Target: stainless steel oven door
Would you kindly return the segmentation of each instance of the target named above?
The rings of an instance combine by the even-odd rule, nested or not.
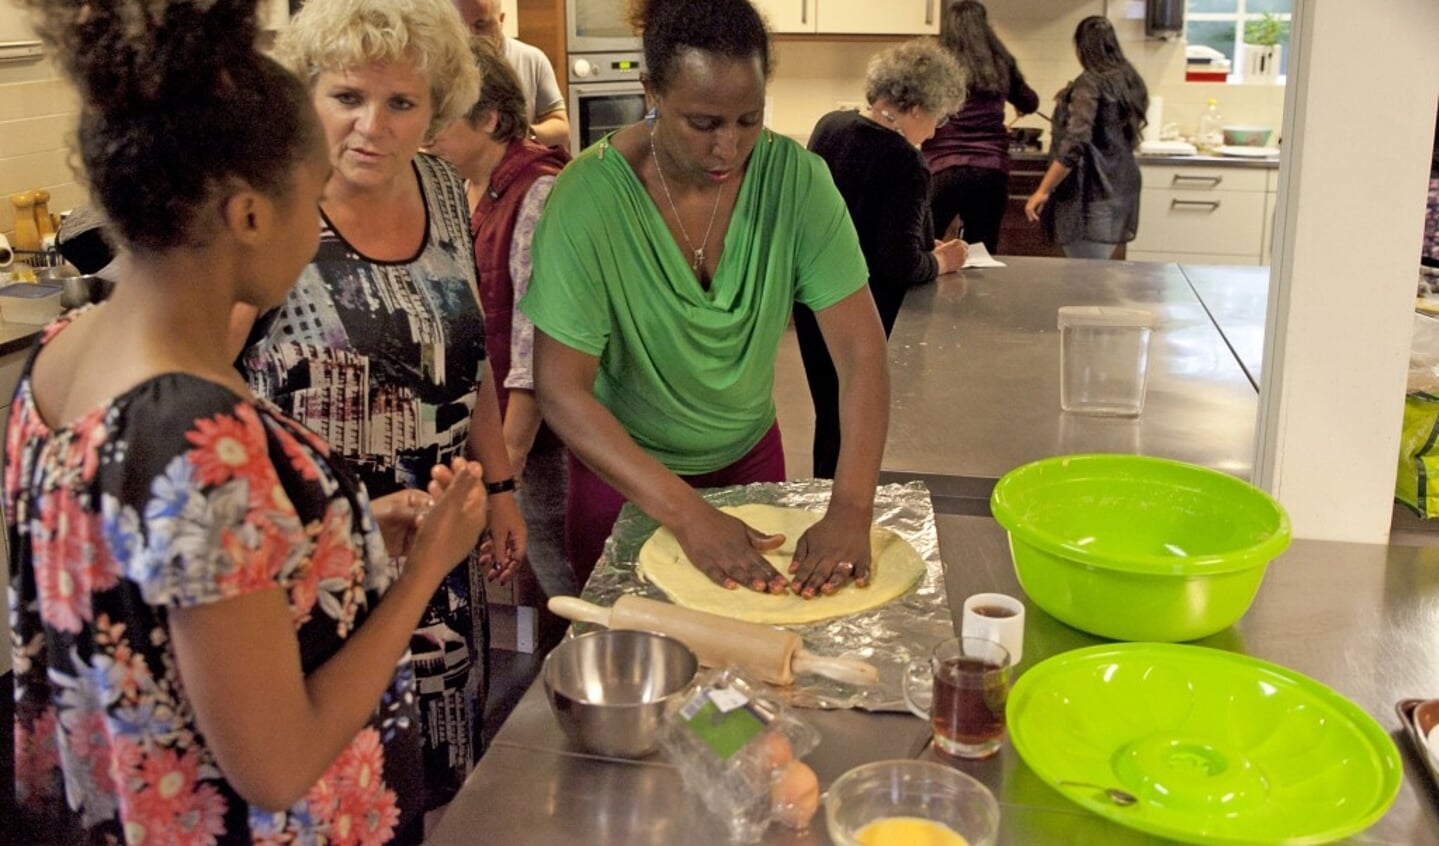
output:
[[[571,83],[569,87],[569,113],[571,128],[571,150],[576,151],[584,149],[611,132],[642,119],[645,109],[644,89],[637,81],[604,83]]]
[[[641,49],[641,39],[635,35],[628,21],[626,0],[566,0],[567,52],[636,51]]]

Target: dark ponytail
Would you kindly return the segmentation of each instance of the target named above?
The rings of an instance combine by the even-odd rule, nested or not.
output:
[[[945,6],[941,20],[939,40],[953,55],[968,75],[969,92],[993,96],[1008,96],[1012,78],[1018,72],[1016,60],[993,31],[988,21],[986,8],[977,0],[951,0]]]
[[[34,14],[36,29],[81,94],[78,146],[91,191],[127,244],[138,251],[157,250],[204,242],[208,234],[202,214],[215,195],[236,180],[277,197],[288,187],[293,166],[310,148],[318,131],[306,90],[299,80],[255,49],[259,29],[256,0],[90,0],[20,0]]]
[[[759,58],[765,78],[769,79],[772,69],[769,36],[764,19],[748,0],[705,0],[699,3],[688,0],[631,0],[629,16],[634,30],[642,36],[646,71],[652,84],[661,91],[665,90],[672,78],[679,55],[684,49],[696,49],[733,59]]]

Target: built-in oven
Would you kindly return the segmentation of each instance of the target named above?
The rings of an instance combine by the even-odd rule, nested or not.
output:
[[[628,19],[626,0],[566,0],[567,53],[580,53],[637,51],[641,49],[639,37],[635,35]]]
[[[570,54],[568,67],[569,95],[568,110],[571,129],[571,150],[576,152],[589,146],[611,132],[642,119],[645,111],[645,101],[641,82],[642,58],[640,52]]]

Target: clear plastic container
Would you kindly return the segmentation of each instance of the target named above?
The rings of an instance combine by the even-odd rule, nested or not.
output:
[[[1061,334],[1061,408],[1067,412],[1102,416],[1135,417],[1142,413],[1147,378],[1149,343],[1155,321],[1153,312],[1138,308],[1086,306],[1068,306],[1058,309],[1058,324]]]
[[[668,713],[660,731],[660,743],[677,767],[687,788],[701,798],[708,809],[722,821],[734,843],[758,843],[773,822],[801,830],[808,825],[820,803],[817,779],[799,760],[819,745],[819,732],[733,668],[703,672],[683,699],[690,701]],[[719,688],[735,691],[745,702],[743,709],[755,719],[749,738],[728,755],[722,755],[686,726],[696,715],[688,709],[705,691]],[[800,794],[798,803],[786,801],[786,786],[792,784],[793,768],[804,769],[811,781],[812,794]]]
[[[1199,118],[1195,141],[1197,147],[1202,150],[1213,151],[1224,145],[1223,128],[1224,120],[1219,110],[1216,99],[1210,98],[1207,103]]]

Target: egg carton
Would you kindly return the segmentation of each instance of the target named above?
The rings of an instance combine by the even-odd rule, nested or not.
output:
[[[819,744],[819,732],[732,667],[702,673],[666,717],[660,733],[660,743],[680,771],[686,788],[702,799],[704,805],[726,825],[732,842],[757,843],[773,823],[804,830],[819,807],[819,789],[816,774],[800,760]]]

